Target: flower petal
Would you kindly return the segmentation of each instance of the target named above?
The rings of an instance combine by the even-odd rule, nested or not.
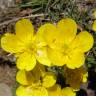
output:
[[[47,55],[47,51],[45,47],[41,47],[43,48],[39,48],[37,51],[37,53],[36,57],[38,61],[39,62],[44,65],[49,66],[51,66],[51,62],[48,57]]]
[[[21,86],[17,88],[16,91],[16,96],[28,96],[26,93],[25,89],[27,88],[23,86]],[[30,95],[29,94],[29,96],[30,96]]]
[[[42,84],[45,88],[48,88],[53,86],[54,84],[55,86],[56,80],[55,74],[51,72],[47,72],[43,79]]]
[[[60,66],[64,66],[62,65],[66,64],[67,56],[65,56],[62,54],[63,53],[57,50],[54,50],[50,48],[48,48],[48,54],[47,52],[48,56],[48,57],[51,61],[53,65]]]
[[[54,49],[61,47],[60,46],[60,44],[61,46],[64,40],[63,39],[65,38],[61,38],[61,34],[58,29],[57,29],[55,25],[48,23],[43,25],[39,28],[39,29],[37,33],[37,37],[42,41],[47,43],[51,48],[56,48]],[[58,46],[59,44],[59,47]]]
[[[62,38],[64,38],[64,40],[65,44],[69,44],[75,37],[77,32],[77,25],[75,21],[69,18],[65,18],[67,19],[63,19],[58,22],[57,27],[60,31],[62,35],[61,34]]]
[[[23,85],[27,85],[31,84],[33,80],[32,75],[30,71],[21,70],[17,72],[16,78],[17,82],[18,82]]]
[[[67,87],[66,87],[62,89],[62,96],[76,96],[76,93],[71,89],[73,88]]]
[[[85,62],[85,58],[84,53],[80,52],[75,50],[74,52],[70,53],[69,54],[69,58],[66,65],[68,68],[73,69],[81,67],[84,63]]]
[[[73,42],[73,47],[82,51],[82,52],[86,52],[90,50],[92,48],[94,41],[92,36],[89,32],[85,31],[84,31],[82,32],[81,32],[77,35],[75,40]]]
[[[43,87],[38,87],[33,89],[33,93],[32,96],[48,96],[48,94],[47,89],[46,89]],[[28,95],[27,94],[27,96],[28,96]]]
[[[12,53],[16,53],[21,51],[24,47],[23,47],[21,42],[19,42],[15,35],[10,33],[6,33],[1,39],[1,47],[6,51]]]
[[[17,22],[15,27],[16,31],[16,35],[22,42],[26,43],[31,41],[32,43],[32,39],[34,32],[34,28],[30,20],[26,19],[22,19],[18,21]]]
[[[21,86],[17,88],[16,92],[16,96],[48,96],[48,94],[47,90],[43,87],[39,87],[27,86],[28,87],[24,86]]]
[[[30,54],[32,53],[25,52],[21,54],[17,60],[17,68],[21,70],[25,70],[24,69],[28,71],[32,70],[35,66],[36,64],[36,57],[35,59],[34,55]]]

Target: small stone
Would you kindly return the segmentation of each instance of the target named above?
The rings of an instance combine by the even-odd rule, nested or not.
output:
[[[10,87],[6,84],[4,83],[0,83],[0,96],[12,96],[12,92]]]

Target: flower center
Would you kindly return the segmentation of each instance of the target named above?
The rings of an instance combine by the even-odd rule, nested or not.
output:
[[[70,49],[68,45],[66,44],[65,43],[62,49],[63,56],[64,55],[68,55],[71,50]]]
[[[32,54],[36,53],[37,49],[36,44],[35,43],[31,43],[27,45],[26,50],[28,52]]]

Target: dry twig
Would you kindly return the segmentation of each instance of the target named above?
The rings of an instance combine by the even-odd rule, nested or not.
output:
[[[49,14],[34,14],[36,15],[30,14],[32,15],[27,16],[14,18],[10,20],[2,22],[0,25],[0,27],[4,25],[8,25],[10,23],[18,21],[19,19],[26,18],[31,18],[40,17],[48,15]]]

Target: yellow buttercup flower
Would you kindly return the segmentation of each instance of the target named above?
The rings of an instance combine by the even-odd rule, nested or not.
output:
[[[50,72],[46,72],[43,65],[38,65],[40,64],[36,65],[34,69],[32,71],[28,71],[22,70],[18,71],[16,77],[17,82],[18,82],[23,86],[18,87],[16,91],[17,96],[48,96],[48,93],[47,88],[54,86],[56,82],[56,79],[54,74]]]
[[[27,87],[21,86],[16,90],[16,95],[19,96],[76,96],[76,94],[72,89],[71,87],[66,87],[62,89],[61,89],[60,85],[56,85],[46,90],[42,87],[39,87],[34,89],[30,86]],[[37,89],[38,89],[38,90],[37,91]]]
[[[50,87],[52,87],[56,82],[56,77],[54,73],[50,72],[46,72],[43,65],[37,64],[33,70],[31,71],[19,70],[17,73],[16,78],[17,82],[18,82],[23,85],[27,85],[34,84],[32,85],[36,84],[37,85],[38,84],[43,86],[47,88]]]
[[[51,65],[51,63],[47,56],[46,51],[45,43],[41,41],[36,39],[36,35],[34,31],[34,28],[30,21],[27,19],[23,19],[19,20],[16,24],[15,28],[16,32],[16,34],[6,33],[1,39],[1,45],[4,50],[11,53],[15,54],[16,58],[17,56],[17,62],[16,60],[17,66],[18,68],[22,70],[24,70],[24,69],[28,71],[32,70],[35,67],[36,63],[36,59],[42,64],[49,66]]]
[[[17,82],[21,84],[22,85],[33,85],[31,84],[35,85],[34,84],[38,85],[38,83],[42,83],[40,81],[41,77],[45,75],[45,67],[43,65],[37,64],[33,70],[31,71],[19,70],[17,73],[16,78]]]
[[[81,67],[77,69],[69,69],[65,67],[64,70],[64,77],[66,78],[65,82],[66,80],[66,84],[68,84],[75,90],[79,90],[82,83],[86,83],[87,81],[88,74],[87,70],[83,67]]]
[[[60,66],[62,66],[66,64],[67,67],[72,69],[81,67],[84,63],[85,62],[85,58],[84,53],[88,51],[92,48],[93,44],[94,41],[92,36],[89,32],[85,31],[83,31],[78,34],[77,33],[77,25],[75,21],[71,19],[67,18],[68,19],[63,19],[58,22],[57,25],[54,25],[49,23],[42,25],[39,29],[37,33],[37,37],[43,42],[47,43],[48,48],[47,49],[47,53],[48,57],[51,61],[53,65]]]
[[[25,86],[21,86],[17,88],[16,92],[16,96],[48,96],[48,94],[47,90],[43,87],[34,87],[34,88],[31,86],[26,86],[28,87]]]
[[[44,65],[36,65],[34,69],[31,71],[26,72],[25,70],[21,70],[17,72],[16,78],[17,82],[19,82],[22,86],[19,87],[16,92],[17,94],[17,96],[47,96],[48,95],[47,88],[51,87],[55,85],[56,81],[55,75],[51,72],[46,72],[43,66]],[[23,90],[24,92],[22,95]]]

